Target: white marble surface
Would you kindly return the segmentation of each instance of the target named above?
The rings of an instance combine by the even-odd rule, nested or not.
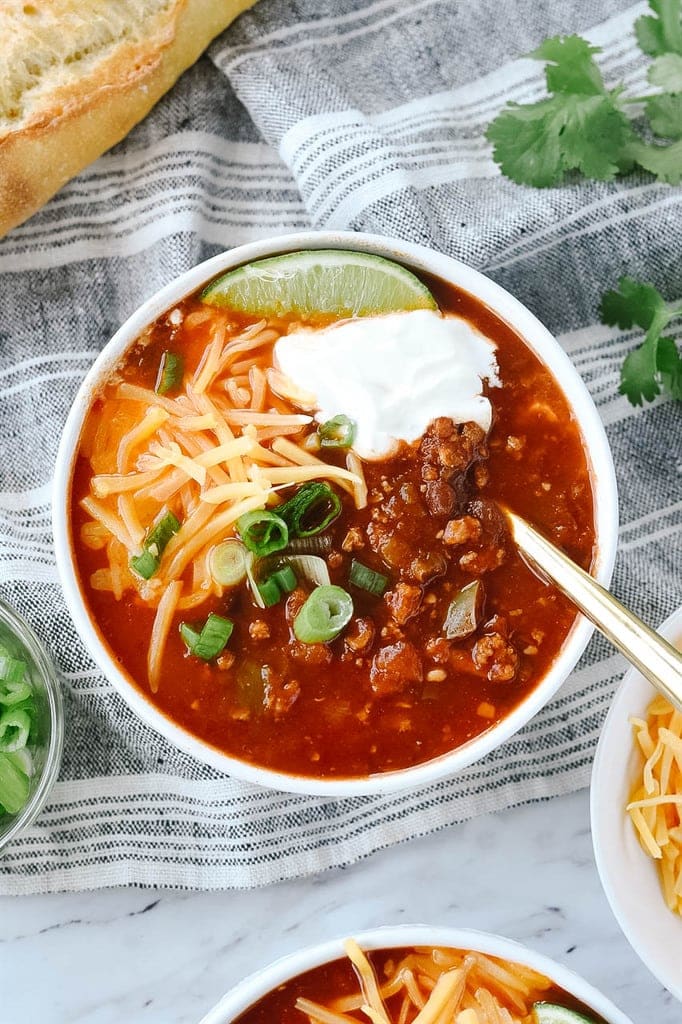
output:
[[[349,869],[249,893],[184,894],[132,889],[79,894],[0,898],[0,1024],[195,1024],[227,988],[256,967],[308,943],[382,924],[416,922],[474,927],[507,935],[568,964],[612,998],[638,1024],[681,1024],[682,1006],[668,995],[638,960],[622,936],[601,891],[591,852],[587,793],[582,793],[484,818],[384,852]]]

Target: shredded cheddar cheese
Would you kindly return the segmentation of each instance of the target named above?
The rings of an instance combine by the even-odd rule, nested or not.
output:
[[[301,996],[296,1001],[296,1008],[308,1018],[309,1024],[385,1024],[520,1024],[529,1024],[534,1002],[542,1000],[552,983],[544,975],[522,965],[492,958],[480,953],[438,948],[415,948],[385,962],[383,978],[379,978],[368,957],[352,939],[345,943],[346,953],[353,966],[358,982],[358,992],[335,998],[325,1004]]]
[[[180,580],[174,580],[165,590],[159,601],[156,616],[154,621],[148,655],[148,673],[150,685],[152,692],[157,692],[160,678],[162,656],[176,606],[178,602],[183,585]]]
[[[120,377],[107,386],[107,413],[88,434],[83,450],[93,469],[88,496],[80,502],[89,519],[81,526],[81,537],[88,548],[104,551],[108,564],[92,572],[90,583],[96,589],[110,591],[117,600],[132,589],[142,603],[156,610],[148,655],[149,682],[154,691],[159,685],[164,651],[175,611],[197,608],[211,596],[222,594],[222,588],[212,580],[208,566],[212,546],[232,535],[239,516],[283,500],[277,493],[310,480],[331,480],[353,497],[359,509],[367,503],[367,488],[360,458],[349,452],[346,468],[327,463],[290,438],[317,435],[306,395],[293,393],[291,385],[270,364],[270,347],[285,328],[262,321],[237,333],[229,327],[224,311],[200,309],[184,318],[183,330],[198,331],[207,340],[195,368],[189,367],[166,395]],[[150,579],[142,579],[131,566],[131,559],[141,554],[151,526],[170,509],[181,525],[168,540]]]
[[[682,915],[682,715],[663,696],[657,696],[649,705],[645,719],[631,717],[635,743],[642,756],[640,776],[633,789],[627,808],[643,849],[657,863],[665,901],[671,911]]]

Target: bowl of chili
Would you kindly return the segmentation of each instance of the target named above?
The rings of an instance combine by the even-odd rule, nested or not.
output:
[[[536,523],[603,584],[610,582],[617,537],[617,493],[609,445],[588,391],[558,343],[531,313],[498,285],[457,261],[423,247],[368,235],[313,232],[245,245],[196,266],[153,296],[123,325],[101,353],[81,386],[64,429],[56,466],[53,514],[56,552],[61,581],[78,633],[106,676],[141,718],[180,748],[216,768],[249,781],[293,792],[345,795],[391,791],[433,781],[465,767],[505,741],[543,706],[569,676],[592,631],[559,593],[530,573],[506,535],[496,508],[501,501]],[[388,310],[335,301],[310,311],[310,289],[292,313],[273,292],[290,275],[293,254],[296,274],[315,276],[338,290],[340,260],[350,283],[384,275],[393,304]]]
[[[239,981],[204,1018],[200,1024],[287,1024],[307,1017],[311,1024],[327,1024],[331,1021],[375,1021],[411,1023],[432,999],[423,1019],[442,1019],[435,1013],[441,1005],[453,1005],[451,1019],[464,1024],[483,1024],[488,1021],[531,1022],[535,1024],[631,1024],[630,1020],[596,989],[566,967],[509,939],[473,930],[416,925],[376,928],[349,940],[336,939],[289,955]]]

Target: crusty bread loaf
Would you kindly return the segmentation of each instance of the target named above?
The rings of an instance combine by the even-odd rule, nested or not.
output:
[[[125,136],[196,59],[214,37],[255,0],[36,0],[32,3],[1,0],[0,13],[0,236],[31,215],[77,172]]]

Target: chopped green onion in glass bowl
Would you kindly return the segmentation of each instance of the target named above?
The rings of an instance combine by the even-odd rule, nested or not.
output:
[[[33,822],[41,810],[59,770],[63,741],[63,709],[61,693],[55,669],[32,630],[8,605],[0,600],[0,851],[25,828]]]

